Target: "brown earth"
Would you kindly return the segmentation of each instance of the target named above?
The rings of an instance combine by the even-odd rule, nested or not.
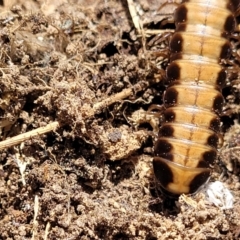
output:
[[[129,1],[125,0],[63,0],[53,1],[7,0],[0,2],[0,39],[1,43],[0,56],[0,111],[1,141],[20,135],[42,127],[51,127],[50,123],[54,123],[53,131],[48,130],[46,134],[30,135],[11,147],[2,142],[0,157],[0,239],[136,239],[238,239],[240,235],[240,152],[239,99],[239,35],[237,31],[232,41],[236,48],[229,64],[229,82],[223,93],[226,99],[226,107],[222,118],[225,143],[213,172],[212,180],[221,180],[234,196],[235,200],[233,209],[222,210],[207,201],[202,193],[192,196],[181,196],[178,201],[164,197],[157,188],[152,171],[151,159],[161,112],[161,100],[164,89],[164,71],[168,63],[168,42],[175,25],[171,21],[176,4],[167,4],[163,5],[164,1],[148,0]]]

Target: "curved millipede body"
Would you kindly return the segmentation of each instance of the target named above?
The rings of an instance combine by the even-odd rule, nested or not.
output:
[[[222,137],[220,133],[220,123],[219,114],[221,113],[224,100],[221,91],[226,79],[226,70],[220,63],[222,59],[227,59],[231,54],[231,47],[227,37],[236,28],[236,23],[234,14],[239,8],[240,4],[240,0],[189,0],[182,3],[176,10],[174,15],[176,27],[176,31],[173,35],[170,42],[171,60],[166,72],[169,85],[164,95],[163,100],[166,109],[164,113],[164,120],[159,132],[159,136],[155,148],[155,157],[153,161],[154,173],[162,188],[170,193],[178,195],[184,193],[194,193],[208,180],[211,172],[211,167],[217,155],[217,149],[222,145]]]

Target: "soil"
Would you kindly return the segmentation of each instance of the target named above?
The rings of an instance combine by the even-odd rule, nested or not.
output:
[[[201,191],[193,196],[181,196],[175,200],[162,194],[155,181],[152,169],[153,148],[161,118],[162,104],[162,95],[165,89],[165,70],[169,60],[168,41],[175,27],[172,18],[176,4],[158,0],[97,0],[49,0],[1,0],[0,5],[0,39],[1,43],[0,56],[0,122],[1,130],[0,141],[11,139],[12,146],[4,145],[0,153],[0,239],[45,239],[144,239],[148,240],[163,239],[240,239],[240,127],[238,122],[239,116],[239,31],[235,33],[231,40],[235,47],[229,62],[229,81],[223,92],[226,102],[222,118],[225,142],[213,171],[211,181],[219,180],[230,190],[234,197],[234,204],[232,209],[223,210],[207,200]],[[43,134],[29,135],[15,144],[13,136],[21,136],[34,130],[51,126],[53,122],[55,127]]]

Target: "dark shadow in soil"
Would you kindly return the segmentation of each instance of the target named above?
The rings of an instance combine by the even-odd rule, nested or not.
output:
[[[177,216],[177,215],[180,211],[180,210],[177,205],[178,199],[178,197],[169,196],[165,193],[159,187],[157,190],[156,186],[152,188],[151,193],[153,197],[154,201],[150,202],[149,205],[149,209],[154,212],[161,214],[162,214],[167,217],[168,216]]]
[[[124,163],[117,161],[114,162],[110,161],[106,161],[106,165],[107,163],[109,167],[110,170],[111,168],[111,175],[109,180],[115,184],[116,185],[117,185],[125,179],[130,179],[135,170],[135,166],[134,163],[130,162],[124,162]]]

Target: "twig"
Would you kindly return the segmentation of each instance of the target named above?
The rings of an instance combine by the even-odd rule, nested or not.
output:
[[[39,199],[37,195],[35,195],[34,204],[34,211],[33,226],[33,231],[32,238],[30,239],[34,240],[37,232],[37,228],[38,224],[37,217],[39,209]]]
[[[19,135],[6,140],[0,142],[0,150],[2,150],[6,148],[11,147],[31,138],[48,132],[56,130],[59,126],[59,123],[57,122],[53,122],[43,127],[41,127],[31,131]]]
[[[139,17],[137,14],[136,9],[134,5],[134,4],[133,0],[127,0],[128,4],[129,11],[133,22],[135,28],[137,29],[138,33],[140,33],[142,28],[141,25]]]
[[[116,102],[124,99],[139,91],[141,91],[145,89],[145,88],[149,86],[149,82],[147,85],[146,82],[144,87],[143,85],[142,87],[141,82],[140,82],[136,84],[131,88],[125,89],[123,91],[113,95],[106,99],[98,103],[94,104],[93,108],[95,113],[102,109],[103,108],[105,108]]]
[[[48,222],[46,226],[44,236],[44,240],[47,240],[49,232],[50,226],[51,226],[49,222]]]

